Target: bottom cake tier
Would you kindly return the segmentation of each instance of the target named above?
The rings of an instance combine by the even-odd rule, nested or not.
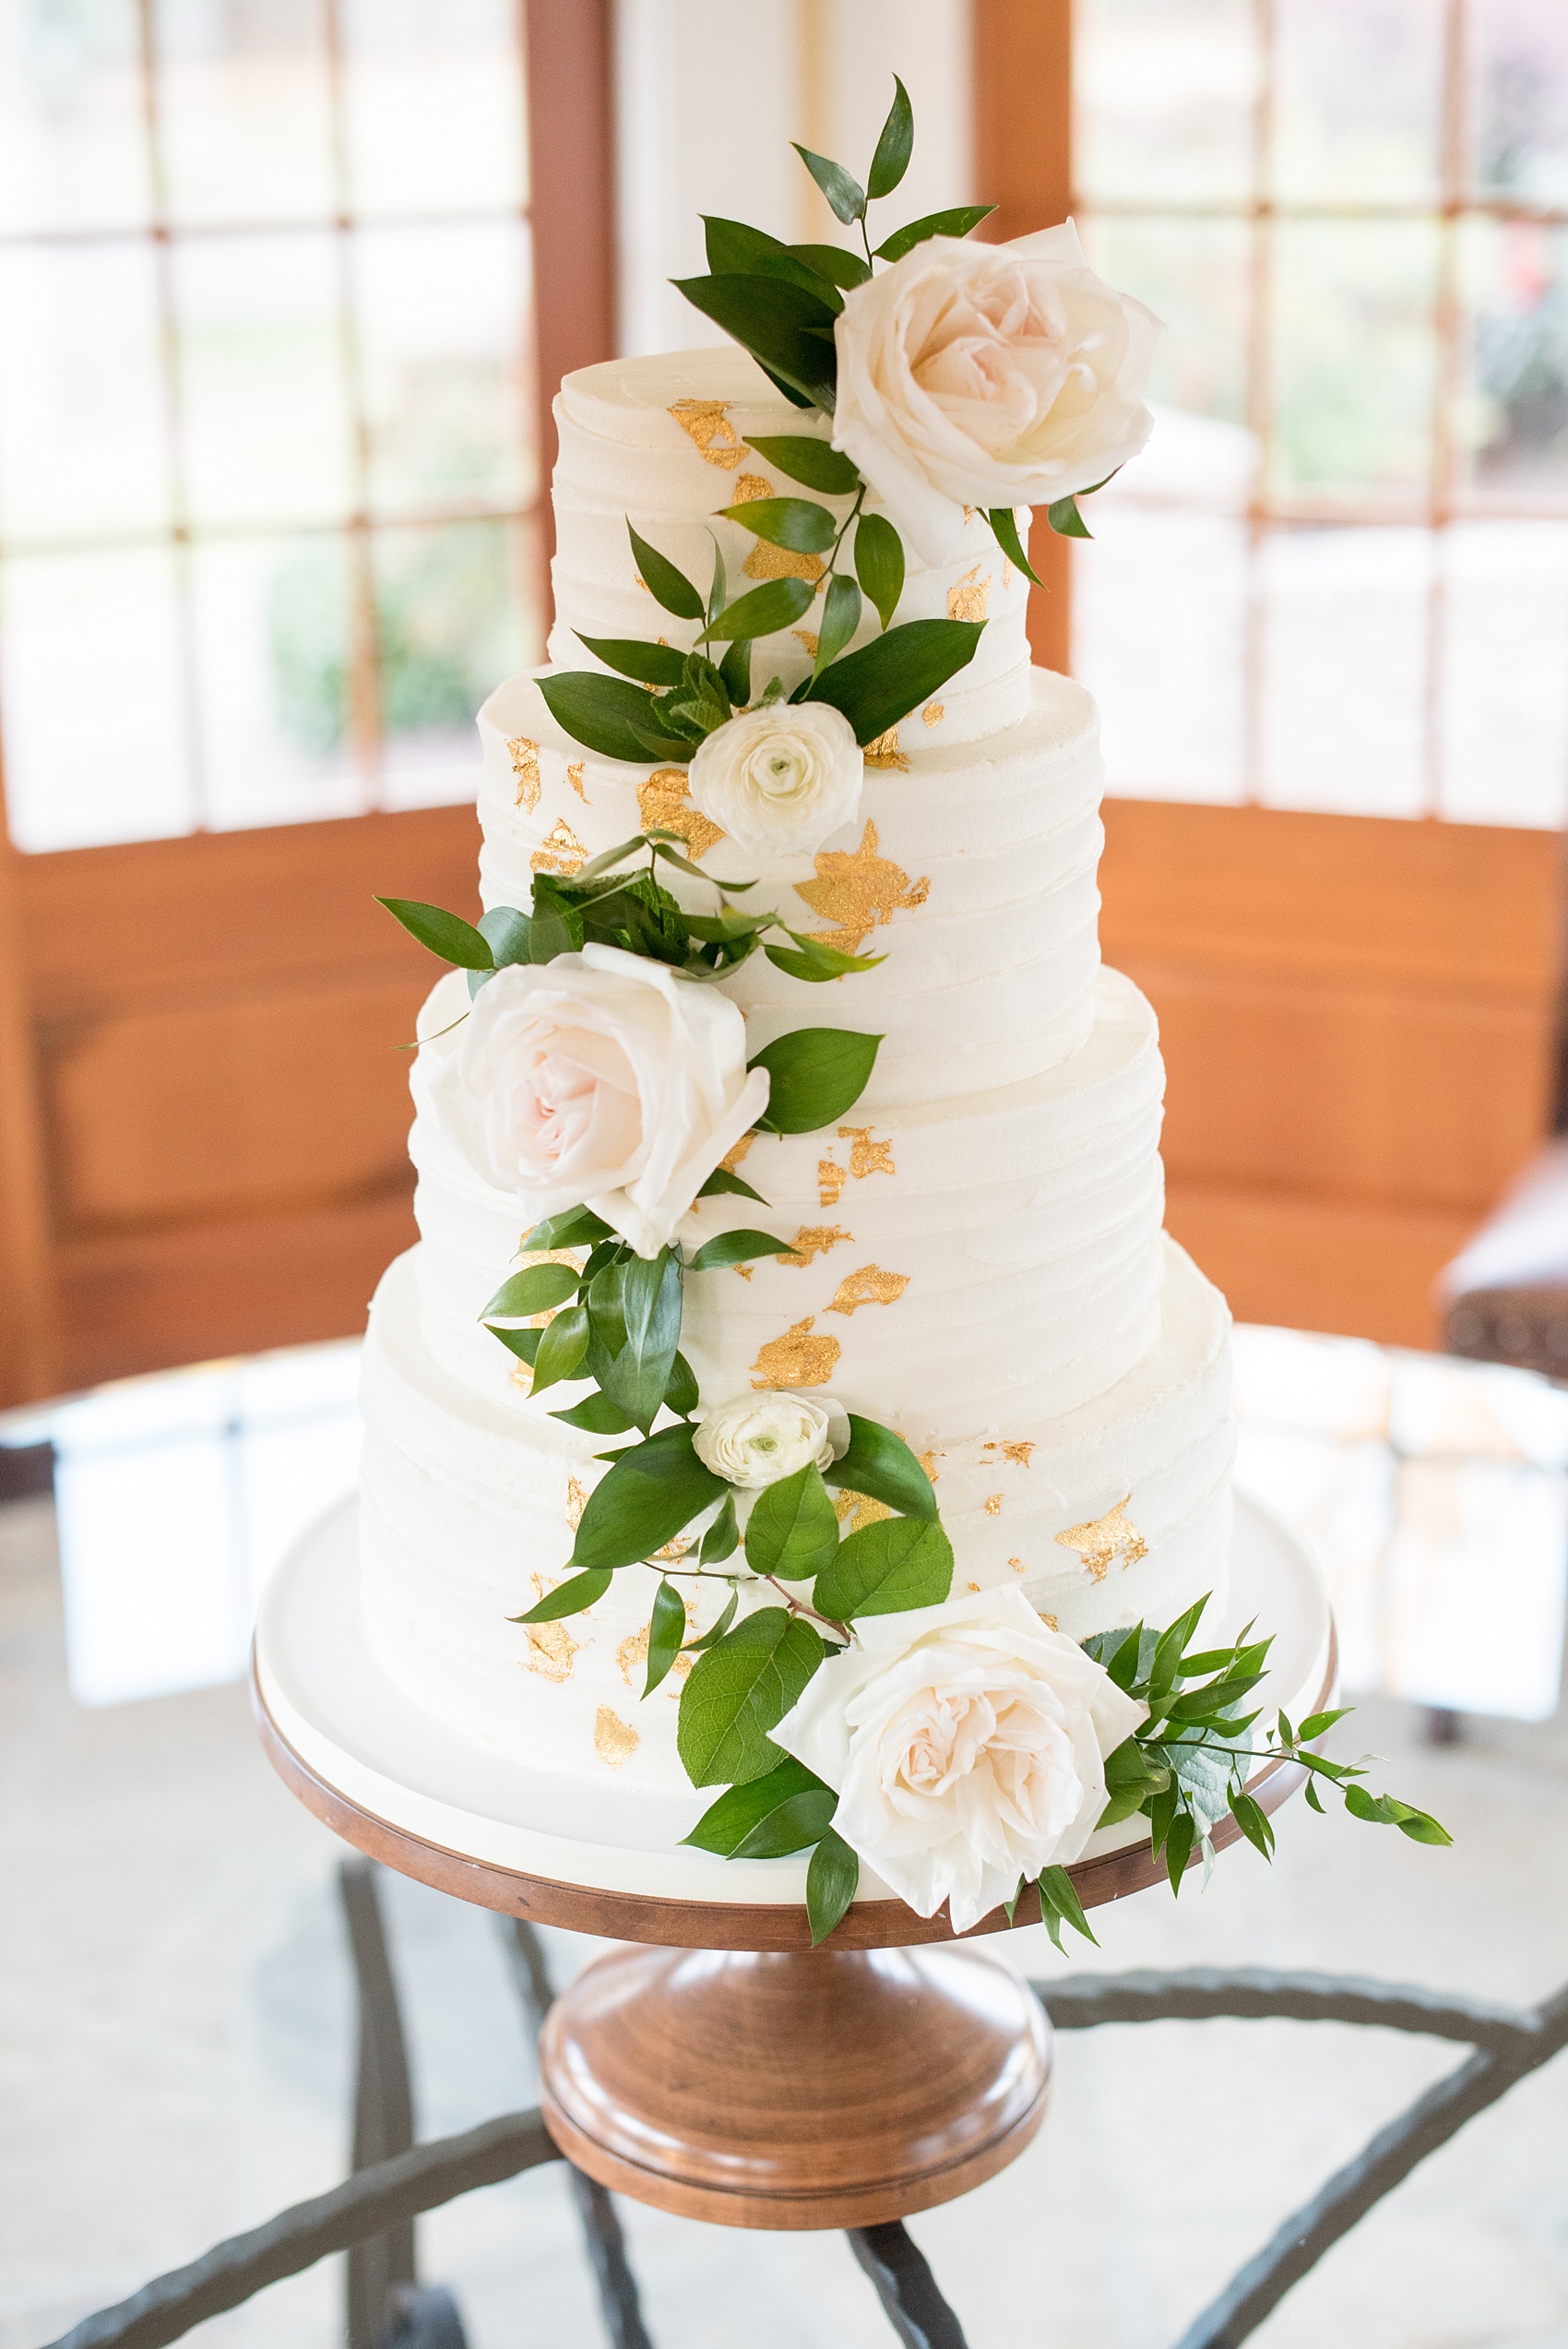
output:
[[[590,1780],[623,1772],[623,1782],[670,1794],[689,1788],[674,1743],[681,1667],[649,1700],[640,1699],[656,1568],[626,1568],[594,1607],[563,1621],[526,1627],[507,1620],[529,1607],[566,1571],[575,1524],[598,1473],[595,1439],[477,1392],[431,1360],[421,1337],[413,1250],[390,1267],[373,1304],[362,1371],[362,1593],[370,1642],[385,1671],[410,1699],[460,1735],[505,1758]],[[1045,1618],[1074,1638],[1137,1619],[1164,1626],[1206,1590],[1223,1600],[1230,1532],[1229,1318],[1223,1297],[1168,1238],[1158,1341],[1125,1377],[1087,1404],[1037,1427],[982,1433],[928,1457],[956,1559],[954,1594],[1016,1581]],[[693,1632],[707,1628],[729,1593],[723,1581],[683,1580]]]

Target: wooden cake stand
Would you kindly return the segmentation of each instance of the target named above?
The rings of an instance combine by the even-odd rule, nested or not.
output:
[[[727,1863],[650,1832],[630,1796],[584,1792],[469,1746],[415,1708],[379,1671],[361,1626],[353,1504],[337,1508],[299,1543],[270,1580],[258,1618],[252,1687],[265,1749],[288,1787],[342,1839],[391,1867],[465,1901],[514,1916],[631,1943],[592,1961],[554,2004],[539,2047],[543,2114],[552,2137],[576,2165],[601,2183],[663,2210],[723,2224],[833,2230],[904,2217],[952,2199],[1001,2171],[1026,2148],[1043,2121],[1051,2069],[1048,2021],[1028,1986],[976,1940],[1008,1929],[1000,1909],[959,1939],[943,1914],[922,1920],[862,1871],[861,1892],[824,1949],[811,1951],[803,1905],[804,1859]],[[1328,1704],[1336,1652],[1325,1592],[1312,1556],[1272,1512],[1239,1496],[1228,1631],[1252,1617],[1275,1636],[1272,1695],[1296,1719]],[[1071,1875],[1085,1908],[1119,1899],[1164,1878],[1141,1818],[1096,1837]],[[1249,1787],[1265,1810],[1277,1809],[1305,1777],[1297,1764],[1262,1765]],[[1018,1903],[1017,1926],[1040,1921],[1032,1890]],[[1228,1818],[1212,1837],[1224,1849],[1240,1832]]]

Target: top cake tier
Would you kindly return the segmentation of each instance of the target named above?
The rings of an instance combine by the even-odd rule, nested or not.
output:
[[[560,444],[552,490],[558,543],[552,572],[556,618],[547,647],[552,662],[573,669],[598,668],[578,636],[659,638],[688,650],[697,627],[662,612],[638,578],[626,521],[706,591],[718,541],[731,587],[781,576],[826,577],[824,558],[773,546],[718,515],[721,509],[765,497],[808,495],[843,518],[853,500],[800,488],[750,446],[753,436],[830,436],[830,419],[785,401],[744,352],[727,346],[605,363],[568,376],[553,406]],[[978,739],[1016,724],[1028,710],[1028,650],[1025,633],[1027,581],[1005,559],[983,516],[967,519],[958,559],[932,569],[910,562],[897,620],[948,617],[987,623],[973,661],[911,720],[926,741],[956,743]],[[808,673],[814,656],[820,600],[794,628],[755,640],[753,673],[759,684],[776,673],[790,688]],[[868,603],[854,645],[872,640],[879,623]],[[869,495],[864,511],[880,510]]]

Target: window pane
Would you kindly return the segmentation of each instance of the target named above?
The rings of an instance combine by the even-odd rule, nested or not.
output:
[[[523,82],[517,43],[517,10],[511,0],[344,0],[346,117],[351,207],[360,215],[402,216],[518,208],[527,200]]]
[[[1547,502],[1560,507],[1568,502],[1568,234],[1530,222],[1471,220],[1463,230],[1462,272],[1468,319],[1468,389],[1459,412],[1462,479],[1475,503],[1505,506]]]
[[[537,495],[537,466],[522,337],[530,302],[527,232],[522,223],[499,223],[364,231],[354,242],[354,271],[370,459],[372,511],[382,516],[482,505],[517,507]]]
[[[1433,202],[1440,194],[1444,10],[1431,0],[1275,0],[1277,89],[1273,182],[1275,197],[1288,200]]]
[[[1074,549],[1074,670],[1100,703],[1109,789],[1122,795],[1229,801],[1242,797],[1242,686],[1246,565],[1245,526],[1204,516],[1146,509],[1134,504],[1131,495],[1092,500],[1094,542]]]
[[[215,829],[357,814],[365,803],[348,737],[349,551],[341,538],[323,533],[299,539],[243,540],[199,546],[192,558],[193,609],[206,784],[205,821]]]
[[[150,192],[135,0],[94,0],[90,7],[44,8],[34,0],[0,0],[0,233],[57,229],[108,229],[142,224],[150,215]]]
[[[1444,535],[1445,591],[1442,716],[1444,781],[1441,813],[1466,821],[1560,827],[1568,814],[1568,524],[1520,521],[1455,523]]]
[[[1366,527],[1352,530],[1278,529],[1268,533],[1263,548],[1265,640],[1263,683],[1264,770],[1259,795],[1266,805],[1384,816],[1412,816],[1423,810],[1422,712],[1430,590],[1431,539],[1422,530]]]
[[[328,233],[201,239],[174,249],[190,515],[196,526],[337,520],[353,507],[350,426],[343,376],[336,241]]]
[[[12,838],[19,848],[38,851],[179,834],[190,829],[194,801],[186,760],[172,554],[162,548],[131,553],[12,559],[0,567],[0,702],[6,720],[6,780]]]
[[[1336,490],[1385,491],[1408,503],[1410,492],[1425,493],[1430,475],[1437,352],[1433,328],[1439,232],[1434,222],[1280,222],[1275,235],[1273,352],[1276,431],[1271,469],[1277,490],[1311,497]]]
[[[1568,202],[1568,10],[1538,0],[1469,0],[1468,111],[1472,128],[1471,167],[1476,186],[1486,195],[1558,208]]]
[[[266,0],[266,6],[236,8],[217,0],[156,0],[155,23],[158,52],[160,143],[170,216],[176,224],[328,220],[337,212],[322,0]]]
[[[1250,230],[1241,221],[1097,217],[1091,214],[1081,222],[1088,259],[1111,282],[1144,302],[1166,323],[1151,385],[1151,398],[1189,411],[1240,422],[1244,416]]]
[[[383,530],[373,536],[382,725],[386,738],[382,804],[396,806],[471,798],[476,790],[478,746],[471,721],[496,682],[541,656],[542,631],[534,601],[538,545],[530,527],[483,521],[422,530]]]
[[[1075,143],[1076,184],[1090,201],[1245,200],[1253,192],[1254,118],[1258,68],[1252,0],[1079,0],[1074,15]]]
[[[0,536],[9,544],[165,529],[170,519],[166,423],[154,252],[148,245],[113,244],[0,250]]]

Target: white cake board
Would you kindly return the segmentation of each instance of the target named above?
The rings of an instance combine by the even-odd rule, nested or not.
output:
[[[727,1861],[640,1830],[637,1804],[627,1795],[513,1762],[469,1743],[419,1709],[389,1681],[371,1652],[360,1608],[356,1501],[340,1502],[301,1538],[271,1576],[259,1609],[255,1656],[255,1690],[271,1725],[304,1768],[350,1808],[450,1855],[559,1885],[664,1902],[766,1907],[803,1902],[808,1854],[770,1861]],[[1214,1631],[1217,1645],[1253,1620],[1259,1636],[1272,1635],[1271,1670],[1259,1697],[1297,1719],[1327,1700],[1334,1634],[1326,1591],[1315,1560],[1294,1532],[1255,1497],[1237,1494],[1229,1602]],[[1093,1838],[1081,1864],[1147,1842],[1146,1822],[1136,1817]],[[862,1869],[858,1903],[893,1897],[870,1869]]]

